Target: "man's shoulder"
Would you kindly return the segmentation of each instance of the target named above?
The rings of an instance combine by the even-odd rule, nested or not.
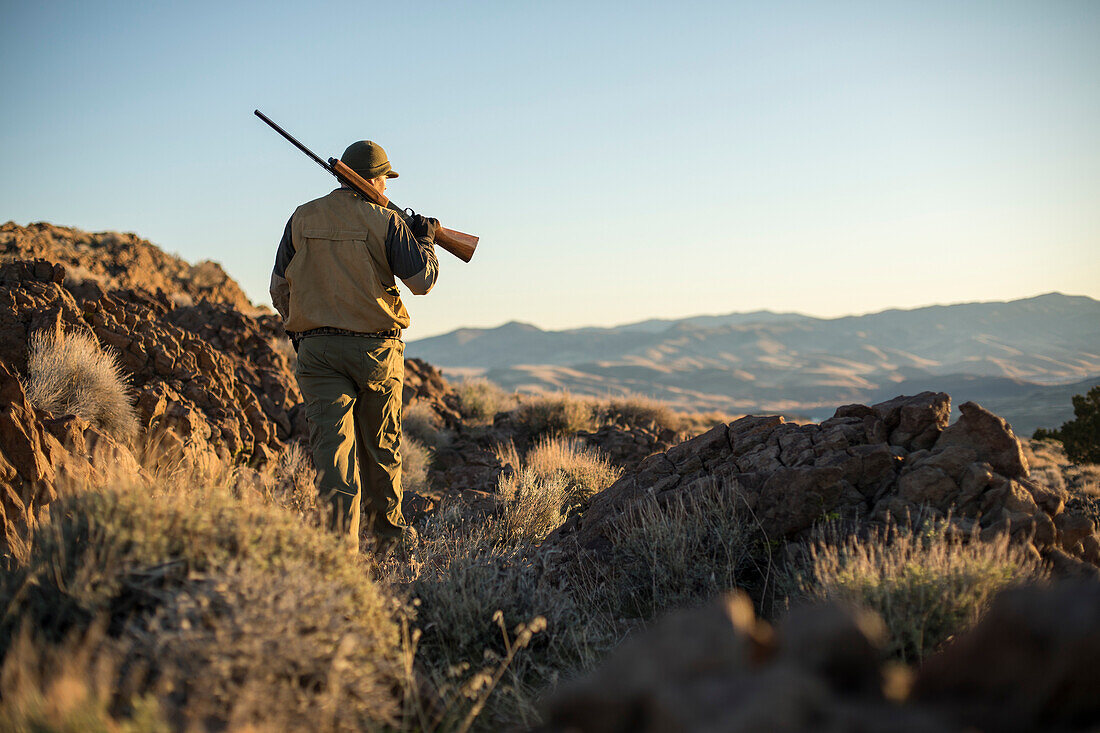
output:
[[[365,200],[358,195],[348,189],[338,188],[325,195],[302,204],[294,211],[294,217],[306,216],[319,213],[332,214],[357,214],[364,217],[381,219],[387,222],[397,216],[394,211]]]

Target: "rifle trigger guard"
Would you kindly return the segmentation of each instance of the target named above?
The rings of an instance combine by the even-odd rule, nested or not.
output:
[[[409,207],[406,207],[402,210],[411,218],[416,216],[416,212]]]

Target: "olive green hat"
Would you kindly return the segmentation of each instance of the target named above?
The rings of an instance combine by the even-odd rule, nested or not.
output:
[[[355,142],[348,146],[340,160],[364,178],[371,179],[384,175],[388,178],[398,178],[398,173],[393,171],[385,151],[380,145],[368,140]]]

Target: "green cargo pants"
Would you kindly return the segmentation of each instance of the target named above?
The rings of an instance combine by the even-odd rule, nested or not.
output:
[[[329,528],[346,535],[350,546],[358,551],[360,515],[381,541],[399,538],[403,529],[400,447],[404,344],[400,340],[338,335],[323,335],[304,338],[299,346],[296,376],[305,401],[320,497],[328,503]]]

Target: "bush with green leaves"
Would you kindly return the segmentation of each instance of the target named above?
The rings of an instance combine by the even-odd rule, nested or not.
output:
[[[1052,439],[1061,441],[1070,460],[1079,463],[1100,463],[1100,385],[1096,385],[1083,395],[1075,395],[1072,399],[1074,409],[1075,419],[1064,423],[1059,430],[1048,430],[1041,428],[1036,430],[1033,437],[1040,440]]]

